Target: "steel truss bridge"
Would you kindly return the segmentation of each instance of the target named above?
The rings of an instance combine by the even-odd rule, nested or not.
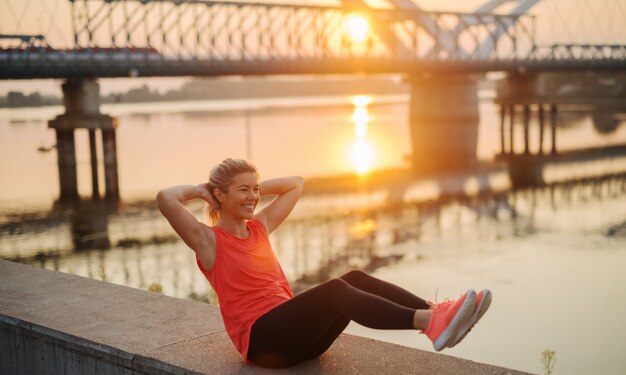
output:
[[[12,17],[0,31],[0,79],[153,76],[208,76],[231,75],[383,73],[456,72],[583,70],[624,70],[626,66],[626,4],[620,0],[489,0],[473,12],[427,12],[409,0],[396,0],[387,8],[373,8],[361,0],[353,0],[336,5],[322,5],[200,0],[58,0],[54,7],[42,0],[49,19],[39,15],[35,29],[47,27],[47,32],[41,33],[24,30],[31,10],[27,7],[19,9],[13,0],[0,0],[3,17]],[[584,36],[575,40],[549,40],[541,26],[547,24],[560,31],[566,27]],[[568,3],[579,15],[573,18],[566,16]],[[599,29],[607,30],[599,39],[594,36]],[[71,15],[59,12],[59,6]],[[53,33],[61,41],[53,42]],[[536,15],[532,9],[542,9]],[[554,3],[552,12],[547,8]]]

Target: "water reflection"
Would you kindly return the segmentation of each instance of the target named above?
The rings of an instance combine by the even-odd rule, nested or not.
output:
[[[591,117],[594,129],[597,133],[602,134],[610,134],[615,133],[622,122],[620,119],[620,113],[608,112],[604,110],[599,110],[597,109],[592,112]]]
[[[370,169],[349,192],[342,181],[324,186],[324,191],[309,188],[289,220],[272,235],[272,242],[296,292],[353,268],[397,274],[399,284],[413,283],[415,276],[445,265],[447,259],[471,258],[482,264],[492,262],[494,253],[532,262],[526,270],[503,262],[503,271],[487,281],[481,272],[480,283],[497,286],[506,282],[527,302],[530,292],[527,276],[547,256],[559,261],[549,265],[558,272],[574,251],[582,263],[591,263],[606,254],[623,252],[626,235],[626,156],[620,149],[610,151],[610,145],[625,143],[626,127],[607,123],[591,123],[592,115],[583,111],[561,111],[560,137],[564,150],[600,146],[609,151],[602,157],[546,167],[544,180],[554,185],[538,189],[512,191],[506,168],[456,179],[442,177],[420,180],[394,174],[406,166],[401,156],[409,152],[406,98],[382,103],[379,98],[357,97],[351,106],[344,96],[341,100],[324,98],[146,104],[109,106],[103,112],[122,116],[119,140],[123,199],[112,206],[97,200],[82,200],[74,204],[50,203],[57,197],[55,152],[37,153],[37,147],[53,145],[55,140],[45,124],[59,109],[0,110],[0,175],[3,179],[0,204],[0,254],[2,258],[142,289],[160,285],[166,295],[210,302],[211,288],[197,269],[192,252],[180,241],[150,199],[160,187],[203,179],[211,162],[233,154],[243,157],[251,150],[246,140],[247,123],[251,129],[254,150],[274,150],[275,140],[290,139],[279,154],[259,151],[253,155],[265,178],[294,173],[311,177],[355,173],[358,158],[347,160],[346,151],[360,139],[380,152],[361,158]],[[482,101],[479,156],[488,161],[499,149],[497,107]],[[80,191],[89,191],[89,156],[86,139],[77,143]],[[571,290],[572,280],[550,269],[551,294]],[[586,296],[596,296],[595,289],[604,290],[608,282],[602,278],[575,278],[590,286]],[[540,327],[543,321],[561,321],[562,307],[554,307],[553,315],[543,314],[528,323]],[[591,232],[593,238],[579,246],[570,245]],[[203,204],[192,204],[188,207],[200,218]],[[526,247],[534,248],[531,256],[517,253]],[[554,306],[551,295],[538,305]],[[511,309],[515,304],[503,301],[498,308]],[[607,305],[594,303],[584,314],[595,314],[594,306]],[[583,177],[588,179],[574,183],[558,182]],[[619,315],[607,325],[619,325]],[[626,122],[623,112],[616,119]],[[507,325],[512,315],[504,314]]]
[[[70,209],[70,218],[72,239],[75,251],[83,251],[95,249],[100,250],[108,250],[111,246],[108,230],[108,211],[110,210],[108,202],[97,199],[85,201],[73,205]]]
[[[355,107],[351,118],[354,125],[355,140],[352,146],[352,156],[357,174],[362,175],[366,174],[371,169],[372,155],[371,146],[367,138],[367,134],[369,119],[369,113],[367,107],[371,100],[368,96],[356,96],[351,100]]]

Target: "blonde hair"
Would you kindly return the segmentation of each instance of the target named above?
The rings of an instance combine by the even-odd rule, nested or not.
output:
[[[258,175],[256,167],[251,163],[245,160],[228,158],[217,165],[213,167],[209,175],[209,184],[208,182],[209,191],[217,207],[209,205],[205,211],[206,220],[211,224],[215,226],[220,216],[220,204],[214,194],[214,189],[216,188],[225,193],[228,191],[228,188],[232,183],[235,176],[241,173],[254,173]]]

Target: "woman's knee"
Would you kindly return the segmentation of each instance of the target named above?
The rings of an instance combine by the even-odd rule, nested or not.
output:
[[[368,274],[361,270],[355,269],[346,273],[340,277],[343,280],[351,284],[355,283],[368,277]]]
[[[341,277],[339,278],[334,278],[329,280],[322,285],[324,285],[328,288],[331,289],[335,289],[349,287],[349,283]]]
[[[330,297],[336,296],[338,297],[344,295],[352,286],[346,281],[341,278],[334,278],[327,281],[319,286],[322,290],[321,291],[325,296]]]

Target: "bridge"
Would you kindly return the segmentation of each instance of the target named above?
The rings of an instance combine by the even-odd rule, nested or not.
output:
[[[523,124],[526,137],[532,112],[536,111],[543,143],[544,111],[549,111],[552,131],[552,154],[556,152],[557,105],[563,104],[562,86],[577,80],[580,72],[594,72],[593,81],[612,88],[611,99],[623,104],[626,93],[624,72],[626,68],[626,4],[619,0],[488,0],[470,12],[427,11],[411,0],[394,0],[374,6],[363,0],[345,0],[331,4],[194,0],[71,0],[15,2],[0,0],[3,25],[0,33],[0,79],[62,78],[66,80],[63,88],[66,113],[50,121],[50,128],[56,128],[61,198],[77,198],[74,129],[85,128],[91,133],[94,196],[99,195],[96,153],[96,130],[101,130],[105,164],[106,197],[118,197],[115,119],[99,113],[98,78],[115,77],[198,76],[301,74],[404,74],[411,86],[410,119],[414,170],[420,173],[471,168],[475,165],[478,120],[477,77],[490,72],[507,72],[498,89],[502,113],[502,149],[505,154],[504,123],[509,119],[511,144],[516,113],[523,113]],[[525,154],[530,151],[526,140]]]
[[[626,7],[619,1],[577,1],[572,20],[571,2],[555,0],[490,0],[470,13],[425,11],[409,0],[393,0],[393,7],[375,8],[362,0],[346,0],[337,5],[323,5],[195,0],[57,0],[53,10],[45,4],[44,19],[38,20],[48,26],[51,36],[23,30],[34,10],[26,5],[20,9],[9,0],[5,0],[6,13],[15,16],[12,33],[3,35],[0,40],[0,78],[60,78],[148,76],[212,76],[231,75],[384,73],[459,72],[585,70],[623,70],[626,60],[626,29],[622,21],[626,15]],[[60,18],[70,21],[72,32],[59,25],[60,6],[72,16]]]

